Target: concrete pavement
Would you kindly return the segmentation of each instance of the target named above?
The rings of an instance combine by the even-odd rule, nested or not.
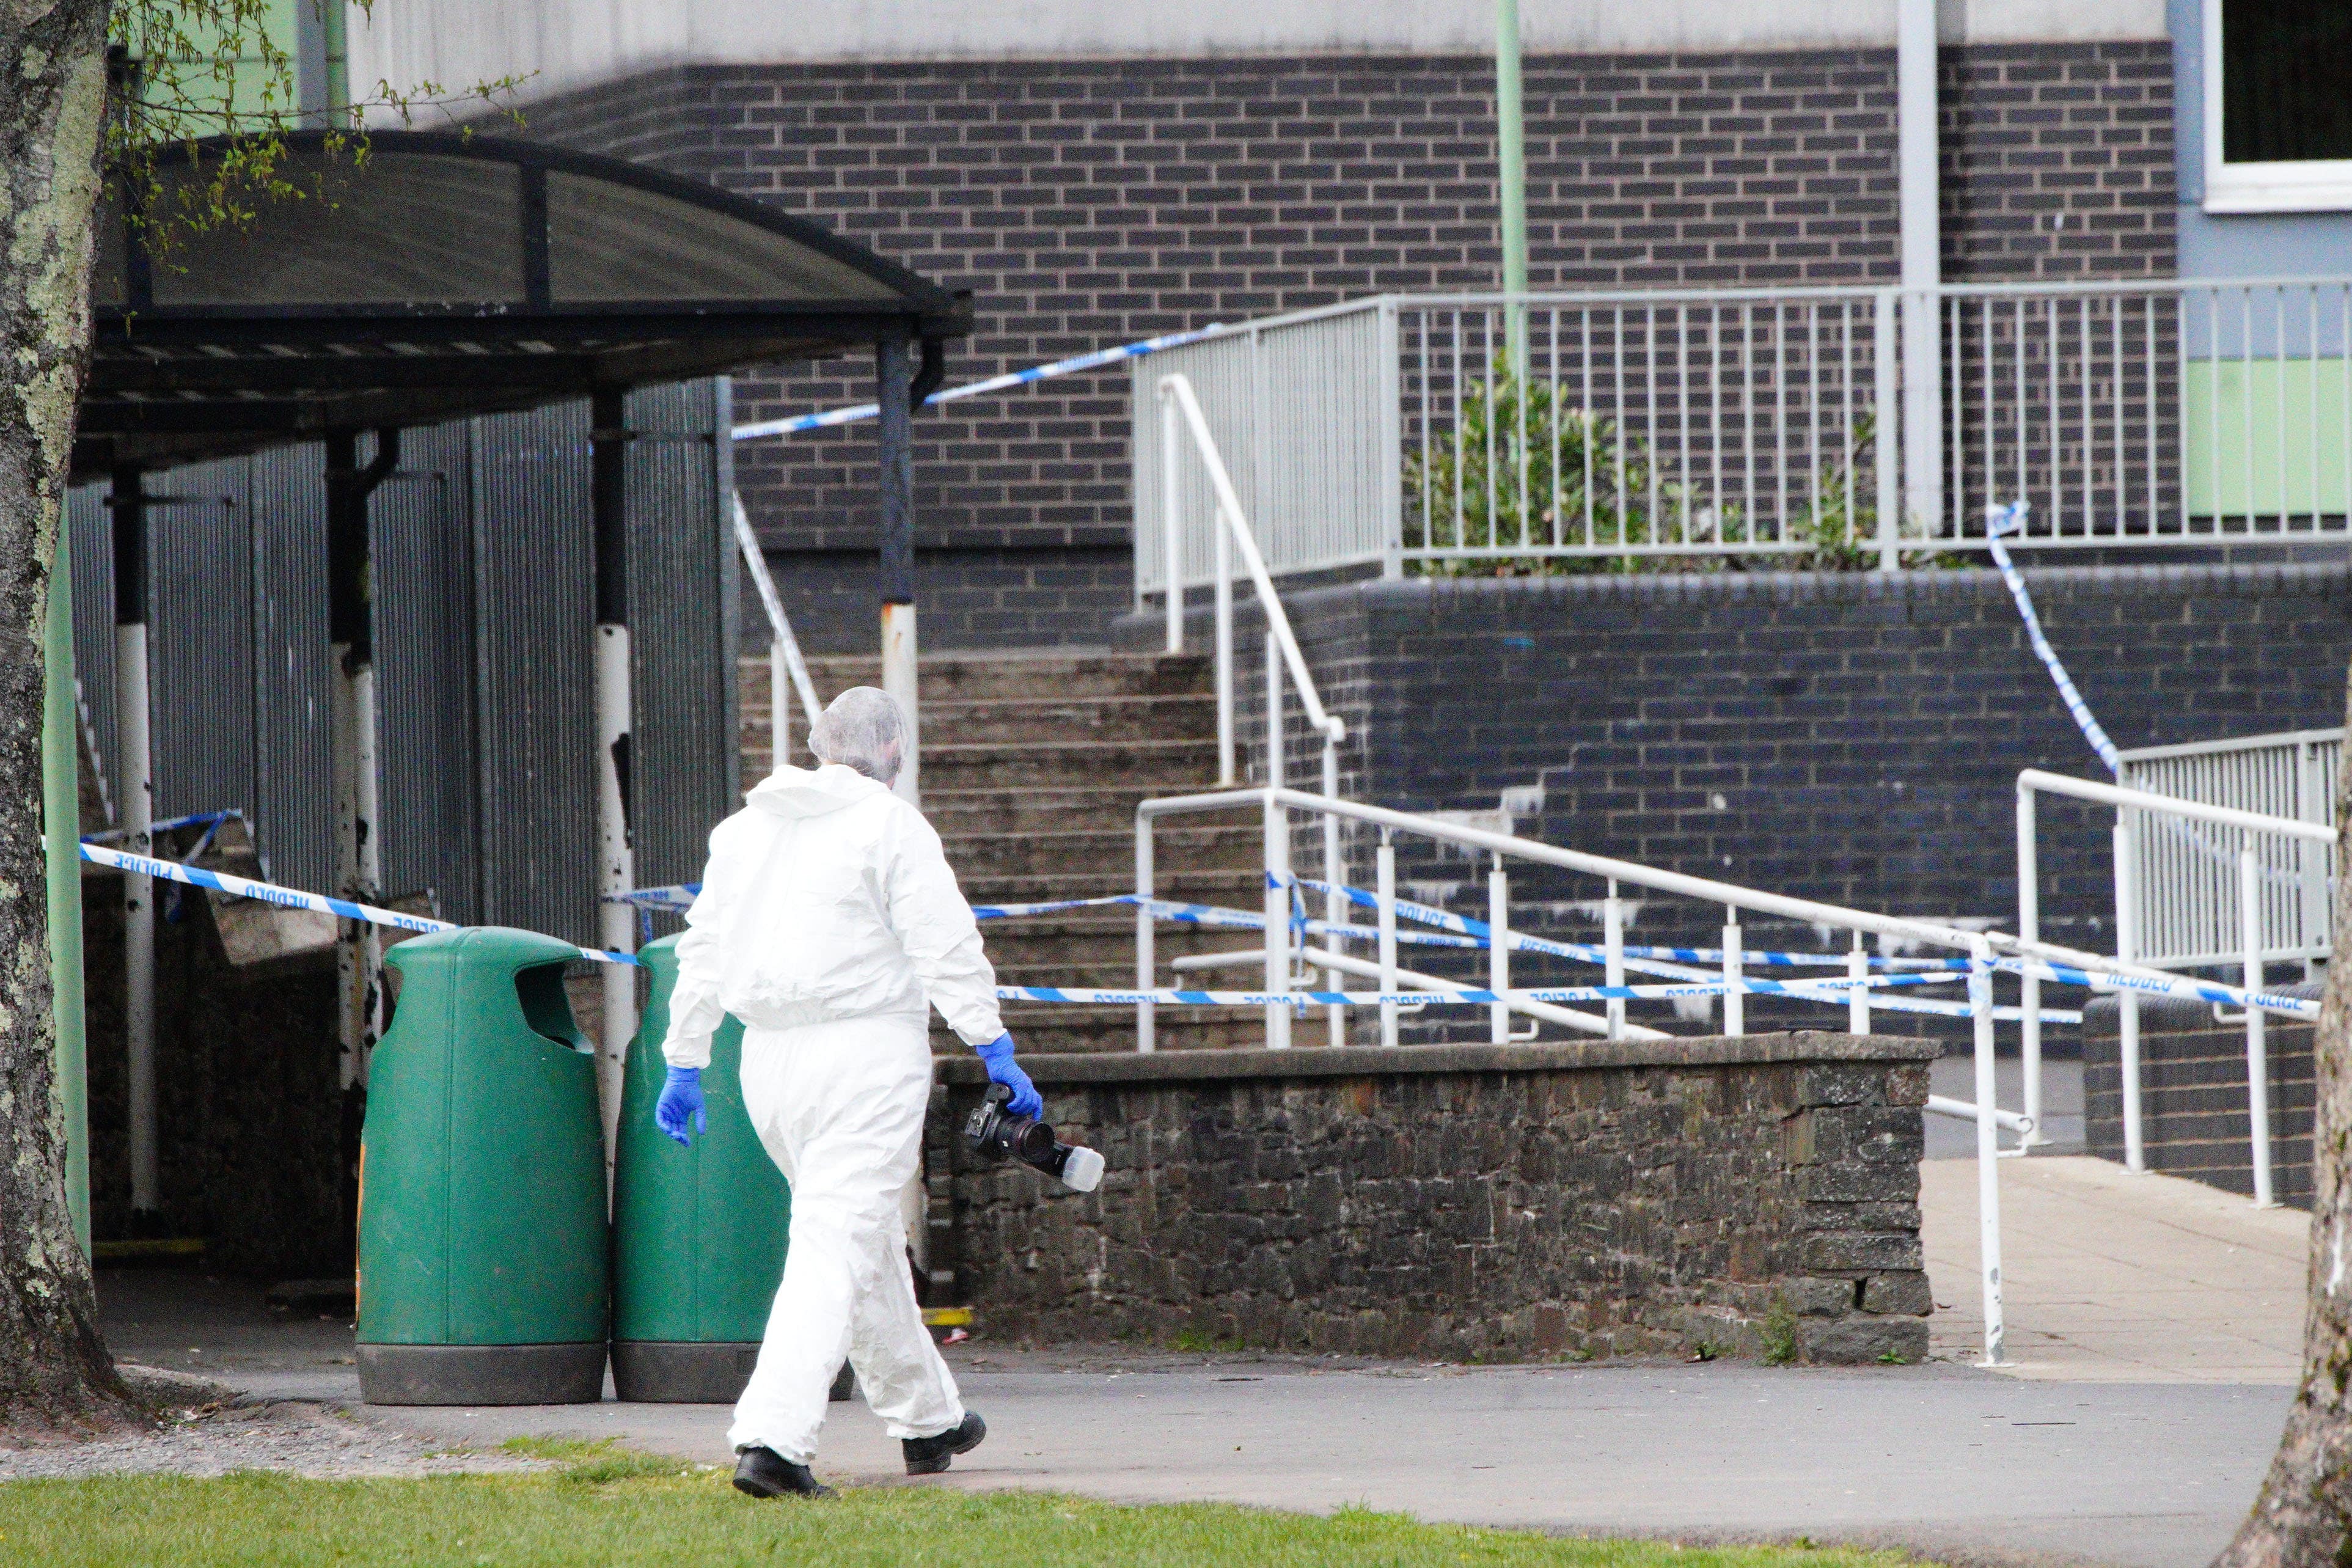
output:
[[[2127,1173],[2118,1165],[2088,1157],[2035,1157],[1999,1163],[2007,1375],[2074,1382],[2232,1384],[2292,1388],[2299,1378],[2309,1216],[2294,1209],[2255,1210],[2244,1198],[2170,1176]],[[1983,1328],[1976,1163],[1969,1158],[1923,1163],[1923,1238],[1937,1310],[1930,1321],[1931,1354],[1965,1363],[1981,1359]]]
[[[990,1418],[992,1436],[942,1484],[1058,1489],[1134,1501],[1204,1499],[1317,1510],[1357,1501],[1438,1520],[1690,1539],[1796,1537],[1897,1544],[1950,1563],[2088,1562],[2134,1568],[2195,1568],[2210,1559],[2252,1497],[2284,1415],[2289,1391],[2272,1385],[2029,1383],[1948,1364],[1832,1371],[1730,1364],[1496,1368],[1367,1365],[1244,1356],[1003,1353],[977,1343],[952,1351],[969,1400]],[[262,1396],[357,1404],[348,1331],[337,1322],[272,1322],[249,1289],[181,1277],[111,1274],[100,1285],[111,1341],[125,1357],[204,1372]],[[364,1410],[366,1418],[436,1441],[490,1444],[519,1434],[612,1436],[653,1450],[724,1463],[725,1408],[624,1404],[586,1406]],[[840,1405],[827,1426],[820,1468],[832,1478],[877,1483],[903,1479],[897,1448],[862,1405]]]
[[[1931,1158],[1923,1167],[1924,1234],[1935,1300],[1935,1365],[1828,1371],[1717,1363],[1472,1368],[1120,1352],[1007,1352],[981,1340],[950,1352],[969,1400],[991,1420],[991,1440],[938,1484],[1069,1489],[1124,1500],[1215,1500],[1314,1510],[1359,1501],[1437,1520],[1689,1539],[1803,1537],[1899,1545],[1949,1563],[2071,1562],[2133,1568],[2200,1568],[2228,1539],[2267,1465],[2296,1378],[2305,1221],[2296,1211],[2253,1211],[2242,1198],[2083,1158],[2039,1156],[2000,1163],[2011,1366],[1981,1372],[1973,1160]],[[125,1358],[207,1374],[262,1396],[357,1405],[350,1330],[341,1321],[271,1320],[254,1289],[188,1276],[129,1272],[101,1278],[109,1340]],[[611,1436],[656,1451],[725,1463],[725,1408],[624,1405],[591,1406],[365,1410],[366,1418],[436,1441],[488,1444],[520,1434]],[[898,1449],[861,1405],[835,1405],[818,1467],[828,1477],[866,1483],[903,1480]]]

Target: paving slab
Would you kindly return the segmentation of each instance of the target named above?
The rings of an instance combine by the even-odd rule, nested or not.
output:
[[[2176,1177],[2128,1173],[2118,1164],[2087,1156],[2033,1156],[1998,1163],[2008,1376],[2079,1382],[2252,1384],[2290,1389],[2299,1378],[2309,1222],[2301,1210],[2254,1208],[2247,1199]],[[1929,1322],[1932,1353],[1964,1363],[1981,1358],[1983,1326],[1976,1163],[1971,1159],[1930,1160],[1922,1164],[1923,1242],[1937,1309]]]

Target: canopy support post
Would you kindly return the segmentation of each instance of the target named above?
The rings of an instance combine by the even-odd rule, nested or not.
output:
[[[601,901],[599,941],[608,951],[635,951],[635,909],[612,897],[635,889],[634,851],[630,818],[631,756],[633,727],[633,668],[628,608],[627,431],[625,395],[606,390],[592,398],[592,508],[594,541],[596,732],[598,747],[597,824]],[[614,1150],[625,1060],[637,1027],[636,968],[631,964],[603,964],[599,1073],[608,1173]]]
[[[363,902],[379,902],[383,895],[379,820],[378,731],[373,662],[373,586],[368,500],[399,461],[399,431],[388,427],[376,432],[376,452],[363,469],[357,465],[355,432],[331,431],[325,438],[328,538],[329,617],[331,658],[331,726],[336,831],[336,882],[346,897]],[[365,1085],[369,1052],[382,1029],[381,952],[374,928],[362,921],[342,921],[338,946],[340,1078],[344,1089]]]
[[[135,466],[114,469],[110,500],[115,580],[116,691],[122,847],[132,854],[152,852],[152,792],[147,626],[149,593],[147,516],[142,473]],[[127,872],[122,879],[124,928],[126,1085],[133,1228],[147,1228],[161,1203],[154,1061],[154,936],[152,879]]]
[[[911,428],[913,372],[908,339],[894,334],[877,343],[880,545],[880,631],[883,689],[897,700],[908,723],[907,744],[895,790],[901,797],[919,806],[919,722],[917,623],[913,577]]]

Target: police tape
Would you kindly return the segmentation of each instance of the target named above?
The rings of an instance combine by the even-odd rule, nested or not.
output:
[[[2042,629],[2031,595],[2002,542],[2003,534],[2021,533],[2031,504],[2021,500],[2004,505],[1997,504],[1987,507],[1987,542],[1993,561],[2016,605],[2032,647],[2054,683],[2062,700],[2092,750],[2116,777],[2122,774],[2120,753],[2087,706]]]
[[[1125,893],[1092,899],[1021,904],[973,906],[975,919],[1013,918],[1083,909],[1122,906],[1149,908],[1157,917],[1172,922],[1263,931],[1266,920],[1262,912],[1150,899]],[[1484,950],[1492,944],[1486,925],[1414,905],[1421,913],[1475,927],[1475,934],[1397,931],[1399,942]],[[1626,967],[1679,980],[1692,979],[1686,970],[1653,954],[1686,958],[1695,953],[1720,963],[1720,954],[1699,949],[1627,949]],[[1604,949],[1513,933],[1515,950],[1596,963],[1605,963]],[[1289,924],[1307,934],[1353,940],[1377,939],[1377,929],[1296,916]],[[1958,976],[1938,973],[1877,975],[1869,980],[1874,991],[1887,986],[1948,984]],[[1902,1010],[1967,1014],[1965,1004],[1936,1003]],[[1809,994],[1800,985],[1781,993],[1802,998]],[[1813,998],[1844,1005],[1847,998],[1842,995]],[[1318,889],[1324,885],[1296,878],[1293,882]],[[2053,1021],[2074,1021],[2053,1014]],[[1940,971],[1944,961],[1920,961],[1936,963]]]
[[[1492,944],[1492,931],[1489,924],[1409,900],[1395,900],[1398,916],[1459,934],[1460,940],[1445,944],[1486,948]],[[1724,950],[1628,944],[1620,949],[1624,957],[1720,965],[1725,958]],[[1769,966],[1805,967],[1846,963],[1847,954],[1743,950],[1741,961]],[[1596,944],[1564,943],[1511,931],[1512,949],[1601,962],[1607,950]],[[1966,959],[1920,959],[1866,954],[1871,968],[1909,972],[1950,972],[1964,974],[1969,966]],[[1365,889],[1297,876],[1290,880],[1312,891],[1339,891],[1351,904],[1377,910],[1379,896]],[[1400,941],[1417,940],[1400,931]],[[1346,927],[1347,931],[1362,931],[1368,928]]]
[[[2004,956],[1994,958],[1992,967],[2002,972],[2113,994],[2129,993],[2181,998],[2242,1007],[2248,1005],[2250,994],[2242,988],[2184,977],[2158,978],[2084,969],[2049,962]],[[2251,993],[2252,1003],[2264,1011],[2303,1019],[2317,1019],[2321,1010],[2320,1001],[2265,992]]]
[[[1517,1002],[1555,1003],[1656,1000],[1720,996],[1734,989],[1743,994],[1791,995],[1803,1000],[1821,1000],[1770,982],[1747,981],[1735,987],[1720,983],[1675,985],[1516,988],[1498,993],[1491,990],[1368,992],[1307,990],[1282,992],[1148,990],[1014,986],[997,986],[999,1001],[1126,1006],[1140,1005],[1248,1006],[1278,1006],[1480,1005]],[[1931,1009],[1916,1002],[1900,1004],[1873,996],[1872,1006],[1901,1011],[1969,1012],[1965,1004],[1940,1005]],[[2014,1022],[2021,1016],[2018,1008],[2005,1007],[1994,1009],[1994,1018]],[[2081,1015],[2044,1009],[2042,1016],[2078,1022]]]
[[[926,405],[952,402],[1107,366],[1203,340],[1223,330],[1218,323],[1202,329],[1170,334],[1084,354],[930,394],[924,401]],[[732,439],[740,441],[841,426],[876,417],[879,405],[865,404],[813,414],[735,426],[731,431]]]
[[[118,850],[85,842],[79,847],[83,859],[129,872],[289,909],[307,909],[365,923],[427,934],[468,929],[454,923],[389,910]],[[581,948],[580,956],[596,962],[633,965],[640,962],[632,954]]]
[[[1263,912],[1119,894],[1088,899],[972,906],[976,920],[1009,919],[1093,909],[1145,906],[1160,920],[1227,929],[1264,930]],[[1938,1016],[1969,1016],[1967,1003],[1886,995],[1886,987],[1948,984],[1952,965],[1965,971],[1967,961],[1903,960],[1937,972],[1873,975],[1868,982],[1873,1009]],[[1401,899],[1399,915],[1453,925],[1451,933],[1398,931],[1400,942],[1485,950],[1491,941],[1487,925]],[[1822,977],[1798,983],[1751,982],[1740,987],[1743,994],[1774,995],[1830,1005],[1849,1006],[1851,980]],[[1625,967],[1688,982],[1690,976],[1672,960],[1721,963],[1718,951],[1673,948],[1626,949]],[[1513,949],[1593,963],[1605,963],[1605,950],[1586,944],[1562,943],[1514,932]],[[608,900],[665,909],[689,907],[698,884],[608,895]],[[1592,993],[1584,999],[1651,999],[1722,994],[1721,984],[1684,985]],[[1003,989],[1003,999],[1108,1005],[1090,993],[1014,987]],[[1373,928],[1296,918],[1289,923],[1308,934],[1354,940],[1377,938]],[[2079,1024],[2080,1011],[2044,1007],[2040,1015],[2046,1023]],[[1339,993],[1314,993],[1320,1001],[1300,1002],[1299,1005],[1370,1004],[1330,1002]],[[1119,1005],[1155,998],[1156,994],[1121,992]],[[2014,1022],[2023,1016],[2013,1006],[1996,1009],[1995,1018]],[[1343,891],[1376,904],[1371,894],[1347,888]],[[1325,884],[1292,878],[1291,882],[1320,889]]]
[[[250,825],[242,810],[231,808],[226,810],[189,814],[151,822],[145,831],[150,835],[161,834],[192,826],[203,826],[216,829],[222,822],[233,820]],[[105,844],[123,838],[131,832],[127,827],[117,827],[80,837],[84,843]]]

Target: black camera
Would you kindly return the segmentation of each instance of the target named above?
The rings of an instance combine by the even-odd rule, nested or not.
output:
[[[992,1163],[1015,1159],[1059,1180],[1074,1191],[1089,1192],[1098,1187],[1106,1164],[1099,1152],[1062,1142],[1050,1124],[1037,1119],[1011,1115],[1006,1109],[1012,1091],[1002,1085],[992,1085],[981,1105],[971,1113],[965,1130],[966,1145],[981,1159]]]

